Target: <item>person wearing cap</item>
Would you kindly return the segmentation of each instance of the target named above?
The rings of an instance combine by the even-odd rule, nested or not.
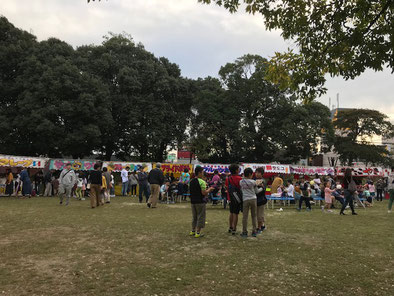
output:
[[[63,204],[63,200],[65,196],[66,198],[66,206],[67,204],[68,206],[71,195],[72,189],[74,186],[77,180],[74,170],[72,168],[71,163],[67,163],[65,168],[62,171],[59,178],[60,189],[59,193],[60,200],[60,204]]]
[[[163,186],[164,180],[164,175],[161,169],[161,164],[157,162],[155,169],[151,170],[148,176],[148,181],[150,184],[150,190],[151,192],[147,205],[150,208],[156,208],[160,192],[160,188],[162,184]]]

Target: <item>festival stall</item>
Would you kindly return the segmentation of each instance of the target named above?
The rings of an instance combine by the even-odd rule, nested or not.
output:
[[[127,167],[131,168],[129,169],[130,172],[134,171],[138,171],[142,166],[144,169],[144,171],[150,171],[152,168],[152,164],[150,163],[136,162],[112,162],[104,161],[103,163],[103,167],[107,167],[109,171],[118,172],[123,171],[121,170]]]
[[[290,166],[288,165],[274,164],[260,164],[244,163],[243,165],[243,169],[250,168],[254,171],[259,167],[263,167],[264,169],[264,178],[269,178],[275,175],[282,174],[282,175],[286,175],[290,174]]]
[[[48,159],[46,158],[29,157],[17,156],[4,155],[0,155],[0,167],[8,167],[12,168],[14,167],[25,168],[40,169],[44,168]]]
[[[382,177],[383,175],[383,169],[380,167],[367,167],[369,168],[363,167],[351,167],[353,176],[358,177]],[[338,167],[336,171],[336,175],[339,176],[344,176],[345,170],[348,168],[346,167]]]
[[[77,171],[86,171],[93,170],[94,168],[94,164],[98,161],[90,160],[75,160],[55,159],[51,159],[49,165],[49,169],[52,170],[63,170],[68,163],[71,163],[73,169]]]
[[[77,171],[89,171],[94,169],[94,164],[101,162],[97,160],[74,160],[56,159],[52,159],[49,165],[49,169],[60,170],[64,169],[67,163],[71,163],[73,169]],[[129,167],[131,171],[136,171],[140,169],[143,165],[146,169],[144,170],[151,171],[152,167],[151,163],[147,163],[125,162],[113,162],[105,161],[100,163],[102,163],[103,167],[107,167],[109,171],[120,172],[124,168]]]
[[[201,166],[206,174],[213,174],[215,171],[216,169],[219,173],[220,174],[230,174],[229,167],[231,165],[227,164],[199,164],[194,166]],[[243,172],[243,167],[244,166],[240,165],[240,174],[244,173]]]
[[[193,165],[189,164],[170,164],[164,163],[166,164],[161,164],[161,170],[163,171],[164,175],[168,174],[171,175],[172,173],[175,178],[179,178],[180,177],[182,172],[187,168],[188,169],[190,174],[194,173],[193,172]],[[154,169],[156,166],[156,164],[154,164],[153,167]]]
[[[315,176],[316,174],[320,176],[326,176],[330,175],[334,176],[335,174],[335,169],[332,167],[312,167],[294,166],[290,166],[290,172],[293,174],[298,175],[302,175]]]

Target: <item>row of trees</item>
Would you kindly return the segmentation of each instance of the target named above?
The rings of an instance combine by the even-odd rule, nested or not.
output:
[[[269,67],[266,59],[256,55],[246,55],[220,69],[218,78],[207,77],[194,80],[182,77],[179,67],[164,58],[157,58],[140,44],[136,44],[131,37],[123,34],[106,37],[101,45],[80,46],[76,49],[64,42],[54,38],[38,42],[34,36],[13,26],[5,17],[0,17],[0,153],[56,157],[69,156],[81,158],[94,154],[105,160],[115,156],[122,159],[162,161],[169,147],[186,147],[196,153],[200,160],[212,162],[229,162],[233,161],[256,162],[280,161],[291,162],[301,158],[308,158],[318,151],[327,151],[333,147],[348,161],[356,160],[359,156],[354,154],[351,145],[363,145],[364,156],[376,162],[387,162],[388,156],[385,150],[368,149],[367,143],[360,143],[358,139],[367,133],[386,134],[392,132],[392,127],[383,114],[358,111],[358,116],[371,118],[356,124],[363,126],[373,118],[381,118],[373,129],[361,128],[356,137],[347,131],[353,127],[347,126],[342,133],[335,133],[328,108],[315,101],[305,104],[292,92],[283,90],[265,79]],[[342,128],[338,123],[347,121],[337,117],[335,126]]]

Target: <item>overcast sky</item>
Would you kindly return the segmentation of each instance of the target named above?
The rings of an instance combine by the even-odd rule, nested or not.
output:
[[[294,44],[285,41],[280,37],[280,32],[266,32],[261,18],[240,12],[234,15],[219,7],[202,5],[193,0],[105,0],[88,4],[86,0],[0,0],[0,13],[9,19],[15,26],[31,32],[41,40],[51,37],[56,37],[65,41],[76,47],[85,44],[101,44],[103,36],[109,32],[120,33],[125,32],[130,34],[136,42],[144,43],[146,49],[158,56],[165,56],[180,66],[183,75],[192,78],[211,76],[216,76],[221,66],[247,53],[258,54],[268,58],[276,51],[283,51]],[[336,106],[336,94],[340,93],[340,107],[352,107],[377,109],[385,113],[394,121],[394,76],[390,71],[378,72],[369,71],[353,81],[345,81],[340,78],[330,79],[327,83],[328,93],[318,100],[327,105],[330,98]]]

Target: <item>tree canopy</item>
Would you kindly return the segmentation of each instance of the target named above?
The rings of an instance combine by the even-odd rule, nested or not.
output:
[[[284,88],[290,88],[302,95],[307,102],[325,92],[324,84],[326,75],[341,76],[347,79],[353,79],[368,69],[380,71],[387,67],[393,71],[394,67],[393,51],[394,31],[394,0],[373,1],[365,0],[351,1],[335,0],[315,1],[247,0],[197,0],[205,4],[215,3],[234,13],[244,6],[247,13],[261,15],[268,30],[280,30],[283,38],[294,42],[296,48],[283,53],[277,53],[271,60],[267,78]]]
[[[334,119],[334,126],[337,131],[335,142],[335,150],[340,156],[341,161],[350,165],[351,165],[353,161],[360,160],[367,163],[389,165],[393,165],[391,156],[385,147],[371,144],[371,139],[378,136],[389,137],[394,137],[394,127],[389,121],[387,116],[376,110],[362,109],[346,109],[344,110],[340,110]]]

